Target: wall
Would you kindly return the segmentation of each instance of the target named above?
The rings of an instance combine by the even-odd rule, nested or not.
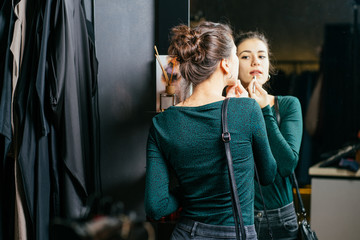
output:
[[[140,218],[145,218],[143,202],[144,198],[144,193],[146,157],[146,142],[151,120],[156,114],[156,96],[154,44],[158,45],[160,54],[166,54],[168,46],[168,35],[171,27],[180,23],[189,24],[189,0],[183,0],[172,3],[166,0],[104,0],[95,2],[95,33],[97,53],[99,64],[99,98],[100,120],[100,159],[103,194],[123,202],[126,211],[135,211]],[[91,1],[86,1],[88,19],[92,19],[91,8]]]
[[[134,210],[143,217],[143,201],[146,154],[145,150],[148,130],[151,120],[154,115],[155,103],[154,66],[154,51],[153,47],[155,36],[155,2],[150,0],[104,0],[95,2],[95,30],[97,54],[99,65],[99,98],[101,143],[100,148],[100,159],[103,193],[123,202],[126,210]]]

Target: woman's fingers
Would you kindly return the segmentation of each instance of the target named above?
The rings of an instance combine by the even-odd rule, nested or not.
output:
[[[266,90],[262,88],[262,87],[258,82],[254,81],[252,81],[249,85],[249,89],[255,89],[255,91],[251,91],[250,93],[250,97],[256,100],[260,106],[262,108],[270,104],[269,101],[268,94]]]
[[[248,91],[251,98],[252,98],[256,97],[256,89],[257,91],[256,82],[257,84],[256,80],[252,80],[248,86]]]
[[[248,93],[245,88],[241,85],[240,80],[239,80],[236,85],[228,86],[226,90],[226,97],[248,97]]]
[[[249,93],[251,98],[261,97],[268,94],[266,90],[262,88],[262,87],[256,80],[252,80],[254,81],[251,81],[248,87]]]
[[[249,95],[245,88],[243,87],[239,79],[238,81],[237,88],[239,96],[240,97],[249,97]]]
[[[226,97],[236,97],[236,85],[231,85],[233,86],[227,86],[226,89]]]

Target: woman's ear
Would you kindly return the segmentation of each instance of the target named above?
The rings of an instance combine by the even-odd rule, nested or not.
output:
[[[224,74],[225,75],[229,74],[230,72],[230,68],[229,63],[227,59],[222,59],[220,62],[220,67]]]

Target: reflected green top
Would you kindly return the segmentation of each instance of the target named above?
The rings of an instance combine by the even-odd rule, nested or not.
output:
[[[205,223],[219,225],[234,225],[227,166],[224,147],[221,137],[221,107],[223,100],[198,107],[171,107],[154,117],[152,126],[149,133],[147,147],[147,159],[145,197],[145,210],[147,215],[154,219],[158,219],[175,211],[179,206],[179,200],[183,208],[182,215],[191,219]],[[231,139],[230,145],[231,149],[242,212],[245,225],[252,225],[254,221],[254,157],[257,164],[260,177],[263,184],[269,184],[273,182],[276,172],[276,163],[272,155],[267,137],[265,124],[260,107],[252,98],[232,98],[229,103],[228,110],[228,122]],[[175,193],[170,191],[170,178],[168,169],[173,169],[177,176],[181,190],[178,194],[182,198],[177,198]]]
[[[274,107],[267,106],[262,109],[266,125],[267,132],[272,152],[277,162],[278,169],[274,183],[262,188],[265,204],[267,209],[274,209],[282,207],[292,202],[293,198],[292,186],[290,178],[298,163],[300,147],[302,138],[303,128],[302,114],[300,102],[297,98],[290,96],[278,96],[279,107],[279,111],[281,118],[281,122],[279,127],[276,119],[275,108]],[[263,210],[263,205],[258,184],[255,184],[256,193],[255,200],[255,209]]]

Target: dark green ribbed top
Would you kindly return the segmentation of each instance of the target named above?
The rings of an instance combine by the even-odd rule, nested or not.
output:
[[[172,107],[154,117],[152,126],[149,132],[147,147],[147,159],[145,197],[145,209],[148,216],[154,219],[158,219],[175,211],[179,206],[179,200],[183,208],[182,215],[200,222],[218,225],[234,225],[230,193],[229,181],[225,156],[224,145],[221,139],[221,106],[223,101],[219,101],[198,107]],[[234,164],[234,168],[245,226],[254,224],[253,216],[254,206],[254,156],[258,167],[260,177],[263,184],[273,183],[276,172],[276,163],[272,155],[267,137],[265,124],[260,107],[252,98],[232,98],[229,103],[228,110],[228,122],[231,139],[230,145]],[[169,190],[169,178],[168,165],[175,171],[181,187],[181,200],[176,198]]]
[[[266,125],[267,132],[272,152],[276,160],[278,169],[274,183],[262,188],[265,204],[267,209],[274,209],[282,207],[292,202],[293,198],[292,185],[290,180],[290,176],[297,166],[303,130],[302,114],[300,102],[297,98],[290,96],[278,96],[279,107],[279,111],[281,118],[281,123],[279,128],[275,116],[275,108],[267,106],[262,109]],[[259,191],[259,186],[255,184],[256,193],[255,202],[255,209],[263,210],[263,205]]]

